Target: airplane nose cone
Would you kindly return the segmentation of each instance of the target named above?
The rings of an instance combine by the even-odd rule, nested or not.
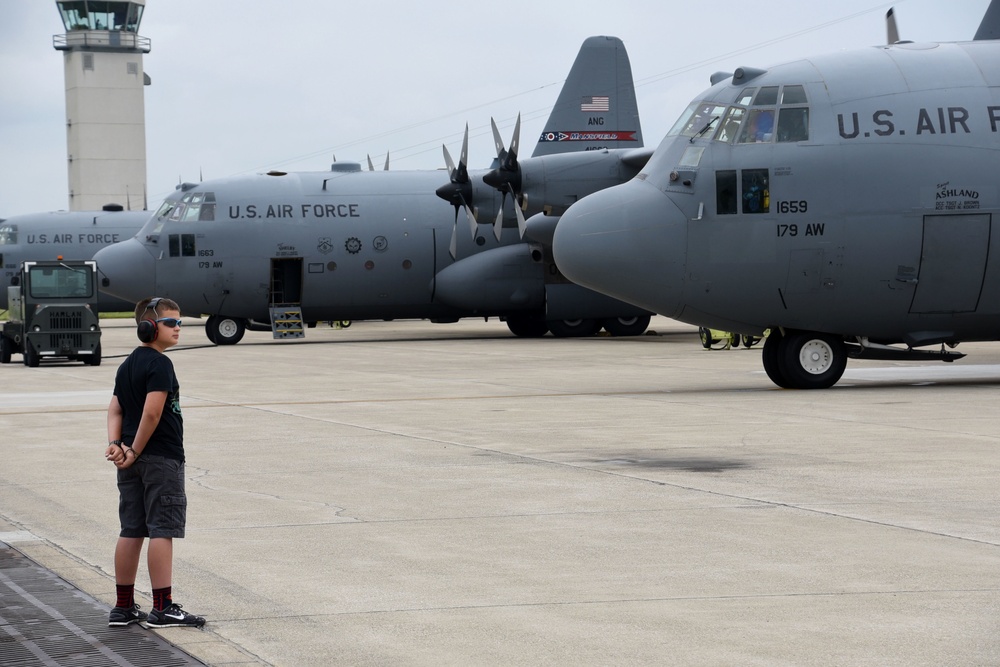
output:
[[[556,265],[567,278],[580,285],[667,316],[674,316],[678,313],[686,247],[686,217],[663,191],[641,181],[634,180],[587,196],[571,206],[558,222],[553,239],[553,254]]]
[[[155,259],[139,240],[133,238],[104,248],[95,254],[94,259],[97,263],[100,276],[100,291],[127,301],[135,302],[150,296],[154,296],[155,286]]]

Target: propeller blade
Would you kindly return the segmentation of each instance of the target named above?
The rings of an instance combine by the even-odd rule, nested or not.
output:
[[[371,154],[367,155],[367,159],[369,168],[369,171],[374,171],[374,168],[370,155]]]
[[[887,43],[889,45],[896,44],[899,40],[899,35],[894,14],[894,8],[890,8],[886,15]]]
[[[520,238],[524,238],[526,227],[526,220],[525,220],[521,204],[517,201],[517,197],[512,192],[512,196],[515,206],[515,212],[517,220]]]
[[[455,165],[445,144],[442,145],[443,153],[444,157],[447,168],[449,172],[449,177],[454,183],[455,174],[456,170]]]
[[[498,129],[494,119],[491,116],[491,123],[497,157],[502,159],[505,152],[504,146]]]
[[[509,168],[513,169],[516,168],[519,141],[519,138],[521,119],[519,112],[517,118],[513,135],[508,153],[508,160]]]
[[[389,152],[387,151],[385,163],[384,168],[385,172],[389,170]]]
[[[464,209],[465,209],[470,227],[471,234],[473,239],[475,239],[478,231],[478,223],[474,216],[470,206],[468,204],[464,204]]]
[[[497,241],[500,241],[501,236],[502,228],[503,209],[501,204],[500,209],[494,222],[493,227],[494,235]]]
[[[449,246],[449,251],[451,256],[453,260],[457,258],[457,223],[453,228],[453,229]]]
[[[468,176],[467,174],[468,154],[469,128],[467,122],[465,129],[461,154],[459,163],[460,175],[465,177],[467,180]]]

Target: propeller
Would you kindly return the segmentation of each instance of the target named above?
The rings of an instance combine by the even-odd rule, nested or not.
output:
[[[886,14],[887,44],[892,45],[900,41],[898,30],[894,14],[894,8],[890,8]]]
[[[524,237],[525,227],[525,220],[517,198],[521,191],[522,183],[521,170],[517,158],[520,128],[520,114],[518,114],[509,150],[505,148],[495,121],[491,117],[491,123],[497,155],[497,167],[483,176],[484,183],[500,191],[502,195],[501,204],[493,226],[496,239],[500,240],[503,216],[503,210],[508,192],[515,205],[515,210],[520,236]]]
[[[450,182],[436,189],[436,195],[452,204],[455,209],[455,221],[449,248],[452,258],[456,258],[457,250],[457,238],[458,214],[460,209],[464,209],[468,220],[473,239],[475,238],[478,226],[471,207],[473,196],[473,188],[469,177],[467,164],[469,131],[467,123],[466,125],[462,148],[458,165],[456,166],[446,146],[442,145],[444,158],[449,172]]]
[[[375,171],[370,155],[368,155],[367,158],[369,169],[369,171]],[[388,171],[389,169],[389,154],[387,151],[385,163],[383,170]]]

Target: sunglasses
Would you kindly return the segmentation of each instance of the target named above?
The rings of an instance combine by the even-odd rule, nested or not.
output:
[[[180,327],[182,324],[182,320],[178,318],[165,317],[167,318],[160,318],[155,320],[156,323],[161,323],[165,324],[169,328]]]

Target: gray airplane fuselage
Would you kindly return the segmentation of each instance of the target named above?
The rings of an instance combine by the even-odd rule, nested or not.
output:
[[[419,318],[449,321],[468,316],[495,316],[557,308],[562,297],[575,303],[585,293],[588,311],[568,311],[594,317],[640,314],[642,310],[569,284],[551,265],[540,245],[521,240],[508,196],[505,211],[510,221],[497,242],[491,224],[501,203],[500,193],[482,183],[482,171],[470,171],[480,221],[474,240],[464,213],[458,217],[456,258],[450,256],[449,245],[456,223],[455,209],[436,195],[434,190],[449,180],[447,171],[361,171],[338,165],[330,172],[284,173],[208,181],[187,188],[179,206],[153,218],[133,239],[104,249],[96,257],[109,280],[102,288],[122,298],[136,300],[152,294],[177,300],[186,314],[207,314],[269,322],[269,305],[276,302],[300,303],[304,321]],[[623,149],[550,155],[523,160],[522,169],[528,216],[539,212],[542,202],[557,213],[594,190],[627,181],[639,170],[621,160],[629,151]]]
[[[914,346],[1000,338],[1000,197],[995,170],[1000,160],[1000,45],[996,41],[952,44],[902,44],[827,55],[776,66],[763,72],[745,69],[717,83],[698,98],[699,106],[665,138],[640,174],[628,183],[588,196],[564,214],[554,234],[553,255],[562,272],[574,282],[684,322],[750,334],[782,328]],[[778,125],[758,143],[740,140],[755,110],[776,112]],[[743,128],[722,126],[738,107]],[[806,132],[794,122],[805,109]]]
[[[62,211],[20,215],[0,220],[0,309],[7,309],[7,288],[18,273],[22,262],[45,260],[90,260],[100,248],[132,238],[151,215],[151,211]],[[134,304],[102,293],[97,304],[101,311],[131,310]]]

